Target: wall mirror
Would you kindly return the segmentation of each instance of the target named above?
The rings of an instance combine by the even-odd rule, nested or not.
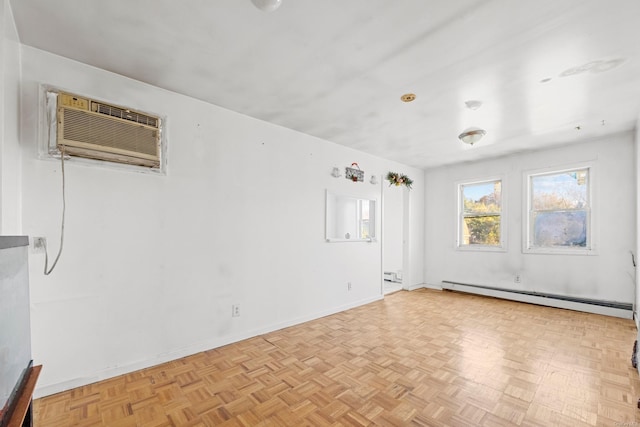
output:
[[[338,194],[326,191],[326,213],[325,236],[327,242],[370,242],[376,240],[376,201],[352,196]]]

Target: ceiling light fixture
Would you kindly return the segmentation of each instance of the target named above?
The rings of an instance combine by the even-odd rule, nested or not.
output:
[[[478,109],[482,106],[482,101],[478,100],[469,100],[464,102],[467,108],[474,111]]]
[[[471,127],[464,130],[458,137],[462,142],[472,145],[480,140],[486,134],[486,130],[475,127]]]
[[[282,0],[251,0],[254,5],[254,6],[263,11],[268,12],[272,12],[279,8],[281,4]]]
[[[416,99],[416,95],[412,93],[408,93],[401,96],[401,100],[406,103],[414,101]]]

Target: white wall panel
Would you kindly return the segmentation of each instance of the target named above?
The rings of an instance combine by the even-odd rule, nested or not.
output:
[[[425,173],[425,225],[426,229],[425,280],[429,285],[438,286],[444,280],[466,283],[630,303],[634,301],[635,274],[630,253],[636,249],[636,191],[634,137],[633,133],[624,133],[551,150],[535,151],[479,162],[434,169]],[[523,254],[523,243],[526,218],[523,206],[526,200],[526,187],[523,182],[526,171],[580,164],[587,161],[594,166],[593,211],[596,220],[593,230],[597,254],[592,256],[578,255]],[[462,251],[456,250],[455,231],[457,217],[456,182],[479,180],[497,174],[504,176],[503,203],[506,209],[507,233],[507,247],[505,252]],[[522,283],[513,283],[516,273],[521,275]]]
[[[166,177],[67,163],[67,212],[64,251],[56,270],[48,277],[42,275],[43,256],[31,255],[33,349],[35,361],[44,365],[36,396],[50,393],[223,344],[381,298],[381,243],[325,243],[325,189],[380,200],[382,185],[368,183],[371,173],[381,176],[389,170],[400,170],[415,179],[413,222],[419,224],[413,250],[421,251],[423,172],[362,153],[28,47],[23,47],[23,91],[22,106],[24,158],[24,232],[48,238],[51,253],[57,250],[61,205],[60,162],[37,158],[38,92],[43,84],[167,117],[168,161]],[[365,183],[330,176],[333,166],[343,168],[356,161],[366,173]],[[422,284],[423,253],[412,255],[415,283]],[[231,317],[231,305],[240,304],[240,317]]]

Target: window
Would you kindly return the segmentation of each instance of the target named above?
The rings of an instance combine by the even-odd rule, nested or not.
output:
[[[359,235],[356,237],[365,239],[373,237],[370,228],[370,200],[358,200],[357,219],[359,226]]]
[[[591,249],[590,227],[591,215],[590,185],[591,171],[589,167],[538,174],[530,174],[528,180],[529,194],[527,250],[531,251],[548,252],[561,252],[584,253]]]
[[[478,182],[459,185],[459,211],[458,248],[503,248],[502,213],[502,180],[492,180],[492,181]]]

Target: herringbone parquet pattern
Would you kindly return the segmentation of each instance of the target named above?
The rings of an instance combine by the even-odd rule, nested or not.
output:
[[[34,401],[36,427],[83,426],[409,426],[605,426],[640,425],[640,410],[635,407],[640,394],[640,380],[630,361],[636,330],[633,321],[429,289],[391,294],[385,300],[216,349]]]

